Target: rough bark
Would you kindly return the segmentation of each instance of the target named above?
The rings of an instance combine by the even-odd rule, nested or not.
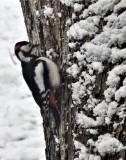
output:
[[[25,20],[25,22],[29,39],[31,43],[36,44],[40,44],[40,47],[38,47],[37,55],[40,54],[45,56],[45,51],[50,49],[53,48],[57,54],[58,55],[56,59],[54,59],[59,66],[64,65],[64,71],[61,71],[61,81],[62,81],[58,96],[61,102],[59,106],[59,110],[61,115],[61,125],[59,131],[58,129],[55,125],[53,117],[49,111],[44,111],[44,113],[42,113],[43,121],[47,123],[43,123],[45,136],[46,146],[46,156],[47,160],[57,160],[62,159],[60,160],[70,159],[72,160],[73,154],[72,129],[74,125],[74,121],[70,124],[69,131],[66,131],[67,125],[68,120],[71,121],[71,115],[68,115],[68,113],[71,114],[71,109],[69,106],[71,105],[70,94],[67,88],[67,82],[65,72],[65,68],[67,65],[67,54],[69,50],[68,47],[68,40],[66,35],[67,27],[65,27],[65,23],[67,18],[69,18],[69,9],[65,10],[63,7],[63,9],[65,12],[64,16],[61,21],[58,16],[57,13],[61,12],[61,8],[60,3],[59,1],[39,1],[37,0],[36,3],[33,1],[26,1],[21,0],[21,3]],[[56,13],[55,18],[55,20],[50,18],[45,18],[43,13],[44,5],[50,5],[48,6],[54,8],[54,13]],[[59,144],[55,142],[56,137],[58,139],[60,143]],[[36,11],[38,11],[40,15],[38,16],[36,15]],[[49,25],[46,24],[49,23]],[[42,51],[41,53],[39,52]]]
[[[67,46],[69,41],[66,33],[70,25],[66,25],[66,22],[69,18],[73,24],[74,23],[80,20],[78,15],[77,19],[75,20],[72,19],[73,8],[66,6],[61,4],[59,0],[52,0],[50,1],[46,0],[38,1],[40,0],[32,1],[20,0],[23,11],[26,26],[28,35],[30,42],[36,44],[40,44],[36,53],[43,56],[47,55],[44,53],[52,48],[53,48],[57,56],[51,58],[58,64],[61,69],[60,71],[61,79],[61,85],[59,90],[57,94],[59,95],[58,102],[58,109],[60,113],[61,122],[60,129],[56,126],[52,115],[49,110],[45,110],[42,114],[43,120],[46,123],[43,123],[45,136],[46,146],[46,160],[72,160],[78,156],[78,150],[75,150],[74,143],[74,138],[80,142],[86,146],[91,154],[96,154],[98,153],[93,153],[93,149],[87,147],[87,141],[90,139],[96,140],[100,134],[110,133],[114,132],[112,126],[102,126],[98,128],[98,135],[93,135],[84,128],[79,127],[76,123],[76,112],[83,111],[83,106],[87,103],[88,95],[83,97],[81,104],[77,106],[72,107],[73,105],[71,95],[71,91],[67,85],[77,81],[71,77],[67,77],[66,70],[68,67],[68,60],[67,56],[69,52],[72,54],[76,51],[81,47],[82,43],[91,41],[91,38],[89,37],[84,38],[82,41],[78,41],[78,45],[76,49],[77,50],[71,49]],[[107,71],[108,72],[113,66],[104,61],[105,71],[100,74],[96,72],[96,76],[95,87],[93,91],[93,97],[102,101],[104,98],[104,92],[107,87],[106,84],[106,80],[108,75]],[[115,137],[121,141],[125,145],[126,141],[126,137],[121,134],[126,130],[126,126],[119,125],[116,130]],[[117,154],[112,156],[106,155],[102,160],[116,160],[120,157],[125,160],[125,152],[123,151]],[[49,17],[44,17],[44,6],[49,6],[47,7],[53,8],[53,13],[55,18]],[[105,20],[101,18],[99,25],[99,29],[97,34],[101,33],[105,24]],[[89,0],[80,2],[85,5],[85,9],[92,3]],[[93,114],[91,110],[89,110],[84,113],[90,117],[93,117]],[[88,72],[87,68],[83,68],[81,72],[84,71]],[[75,63],[78,61],[75,59],[70,60]],[[58,13],[61,13],[62,15],[60,19]],[[114,120],[119,121],[118,116]],[[74,43],[74,39],[70,41]],[[56,138],[58,139],[58,143],[56,142]],[[74,136],[76,133],[76,139]]]

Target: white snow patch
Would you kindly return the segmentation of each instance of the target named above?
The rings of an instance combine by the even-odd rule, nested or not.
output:
[[[86,59],[88,62],[99,61],[103,61],[108,60],[108,57],[109,59],[111,53],[111,49],[107,47],[107,46],[106,44],[100,45],[96,45],[90,42],[86,42],[83,46],[82,44],[81,51],[82,52],[84,52],[86,57]]]
[[[101,62],[94,62],[96,61],[92,62],[91,66],[93,70],[100,72],[99,73],[103,72],[104,67],[103,66]]]
[[[86,131],[93,135],[97,135],[98,134],[98,130],[96,129],[87,129]]]
[[[94,17],[90,17],[85,20],[81,20],[78,22],[73,24],[67,32],[67,37],[68,35],[69,39],[73,38],[79,40],[80,38],[80,40],[84,38],[85,36],[89,36],[92,37],[98,30],[99,19],[98,17],[92,18]],[[96,20],[94,22],[94,19],[98,19]]]
[[[53,57],[57,58],[58,56],[58,55],[53,48],[50,48],[50,49],[46,51],[46,56],[50,59],[54,58]]]
[[[73,6],[74,2],[74,0],[60,0],[61,3],[66,5],[67,6]]]
[[[86,147],[84,146],[85,145],[75,140],[74,142],[75,148],[75,150],[80,150],[79,153],[79,157],[76,159],[73,160],[84,160],[82,159],[87,160],[88,160],[88,155],[87,151],[88,151]]]
[[[36,12],[36,16],[40,17],[40,14],[38,9]]]
[[[120,101],[121,98],[125,98],[126,100],[126,85],[121,87],[116,91],[115,95],[115,99],[118,101]]]
[[[116,89],[117,88],[107,88],[104,92],[106,102],[110,102],[112,97],[114,97]]]
[[[72,42],[68,44],[70,48],[75,48],[76,47],[76,43]]]
[[[62,16],[62,13],[57,13],[59,18],[63,17]]]
[[[126,64],[122,65],[120,65],[115,67],[115,68],[110,71],[107,79],[107,83],[106,81],[107,85],[108,85],[112,88],[117,87],[118,84],[120,80],[120,75],[122,75],[126,73]]]
[[[120,3],[119,2],[116,6],[115,4],[114,11],[116,13],[117,13],[121,10],[126,9],[125,3],[126,5],[126,0],[121,0]]]
[[[77,58],[79,63],[80,63],[84,60],[85,56],[85,55],[78,51],[76,52],[74,52],[73,55],[74,59],[76,57]]]
[[[116,113],[118,104],[118,103],[114,101],[110,103],[108,107],[107,114],[108,117],[111,118],[112,118],[112,116]]]
[[[74,6],[74,10],[75,12],[79,12],[83,9],[84,5],[77,3],[75,3]]]
[[[122,59],[126,59],[126,49],[121,49],[113,48],[112,50],[112,54],[110,56],[112,62],[115,63],[121,60]]]
[[[83,18],[86,18],[88,16],[95,15],[93,14],[97,15],[101,15],[103,17],[108,13],[112,11],[113,11],[114,5],[118,3],[120,1],[118,0],[98,0],[97,2],[92,4],[93,5],[90,5],[88,9],[84,10],[83,14]]]
[[[111,27],[109,26],[105,26],[104,28],[104,32],[100,32],[102,33],[96,35],[94,39],[91,41],[95,44],[99,46],[100,45],[106,44],[106,46],[110,48],[111,47],[117,46],[121,47],[123,43],[124,44],[126,41],[126,25],[123,27],[119,26],[119,28],[116,28],[116,26],[112,26],[116,24],[118,24],[114,21],[113,25],[110,22]],[[120,21],[123,22],[123,20]],[[120,25],[120,22],[119,23]]]
[[[73,64],[73,65],[68,68],[67,68],[66,72],[70,75],[71,75],[75,78],[76,78],[78,73],[79,73],[79,68],[77,64]]]
[[[81,98],[84,97],[86,92],[85,93],[86,89],[85,86],[81,85],[81,83],[79,82],[74,82],[76,83],[72,83],[72,88],[71,86],[72,94],[72,99],[74,104],[80,104],[81,102]]]
[[[77,150],[77,153],[79,153],[78,158],[73,159],[76,160],[101,160],[100,156],[95,155],[91,154],[89,154],[88,149],[87,147],[86,149],[86,146],[78,141],[76,140],[74,140],[75,150]]]
[[[72,13],[72,20],[76,20],[77,17],[75,13]]]
[[[76,118],[76,123],[80,126],[84,128],[87,128],[99,126],[103,124],[104,120],[104,118],[102,117],[97,117],[95,121],[93,118],[89,117],[82,113],[77,113]]]
[[[97,116],[105,117],[108,107],[108,104],[104,101],[101,102],[101,103],[96,106],[93,110],[94,115]]]
[[[44,14],[45,18],[49,18],[47,17],[51,18],[54,18],[53,8],[52,8],[45,6],[44,5],[45,9],[44,10]]]
[[[96,152],[98,152],[103,158],[106,154],[111,155],[115,155],[113,154],[117,153],[122,150],[126,148],[124,147],[123,147],[122,143],[110,134],[108,132],[107,134],[99,136],[97,141],[95,142],[92,140],[88,140],[88,141],[87,143],[91,146],[95,147],[94,150]]]

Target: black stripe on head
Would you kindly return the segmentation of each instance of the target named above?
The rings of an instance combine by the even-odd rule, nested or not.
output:
[[[18,42],[14,45],[16,46],[17,45],[21,45],[21,46],[29,44],[31,44],[27,41],[22,41]]]

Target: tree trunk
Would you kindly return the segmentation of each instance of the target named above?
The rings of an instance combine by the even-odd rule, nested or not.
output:
[[[126,129],[125,122],[125,109],[126,103],[125,96],[126,74],[125,59],[126,57],[124,53],[126,44],[125,40],[126,34],[125,28],[126,24],[124,20],[126,6],[123,1],[115,0],[107,2],[104,0],[93,0],[89,1],[73,0],[52,0],[32,1],[20,0],[23,11],[26,26],[29,39],[32,44],[41,44],[36,51],[36,55],[46,56],[56,62],[60,69],[61,81],[61,85],[57,94],[58,108],[61,120],[60,129],[55,124],[54,119],[50,111],[45,109],[42,113],[46,145],[46,159],[49,160],[118,160],[120,159],[125,160]]]

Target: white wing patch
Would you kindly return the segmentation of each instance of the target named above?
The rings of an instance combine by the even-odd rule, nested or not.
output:
[[[35,81],[38,86],[39,90],[40,88],[40,93],[44,91],[45,91],[45,87],[44,83],[43,74],[44,70],[43,65],[42,63],[38,63],[38,64],[35,68],[35,78],[34,76]]]
[[[51,85],[51,86],[56,87],[60,85],[60,80],[59,71],[57,65],[52,61],[45,57],[41,57],[36,60],[44,60],[46,63],[49,70],[49,77]]]

